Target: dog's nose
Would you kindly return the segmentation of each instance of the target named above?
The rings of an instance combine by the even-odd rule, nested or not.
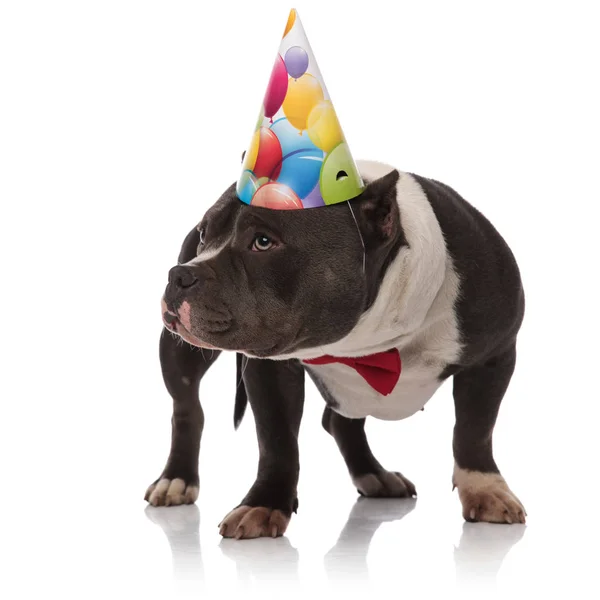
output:
[[[198,283],[198,279],[189,267],[179,265],[172,268],[169,272],[169,283],[178,288],[183,289],[189,289]]]

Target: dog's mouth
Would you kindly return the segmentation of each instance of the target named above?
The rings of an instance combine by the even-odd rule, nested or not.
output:
[[[279,345],[262,346],[258,347],[253,346],[233,346],[230,344],[216,346],[210,343],[199,337],[190,331],[189,325],[189,316],[186,323],[186,310],[181,308],[175,308],[167,303],[163,297],[161,304],[163,325],[167,329],[195,347],[214,350],[227,350],[242,353],[254,358],[268,358],[278,354]],[[231,320],[215,320],[210,322],[211,327],[205,331],[213,339],[230,331],[231,327]]]
[[[218,348],[198,338],[187,329],[182,323],[178,315],[167,308],[166,304],[163,299],[162,306],[163,311],[162,316],[164,326],[170,331],[178,335],[187,342],[192,345],[200,348],[213,349],[218,349]]]
[[[163,311],[163,321],[166,327],[176,332],[179,320],[177,315],[168,311]]]

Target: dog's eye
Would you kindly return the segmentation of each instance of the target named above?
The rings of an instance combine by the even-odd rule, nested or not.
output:
[[[205,227],[201,227],[199,231],[199,241],[200,245],[204,245],[205,241],[206,228]]]
[[[268,250],[274,246],[274,242],[267,236],[263,234],[257,234],[254,239],[252,245],[251,249],[254,251],[264,251]]]

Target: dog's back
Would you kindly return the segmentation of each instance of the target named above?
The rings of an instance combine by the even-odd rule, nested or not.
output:
[[[512,252],[503,238],[485,216],[447,185],[418,175],[413,175],[425,193],[440,224],[454,268],[460,280],[460,287],[456,309],[463,351],[458,364],[448,368],[453,371],[460,367],[478,363],[512,345],[522,322],[524,313],[524,294],[518,267]]]

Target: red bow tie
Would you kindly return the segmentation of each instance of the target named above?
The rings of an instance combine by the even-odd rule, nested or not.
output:
[[[389,395],[393,390],[398,381],[401,371],[401,361],[399,351],[396,349],[386,351],[361,357],[353,357],[347,358],[343,357],[325,356],[303,361],[308,364],[315,365],[323,365],[335,363],[340,363],[348,366],[356,370],[367,382],[374,389],[382,395]]]

